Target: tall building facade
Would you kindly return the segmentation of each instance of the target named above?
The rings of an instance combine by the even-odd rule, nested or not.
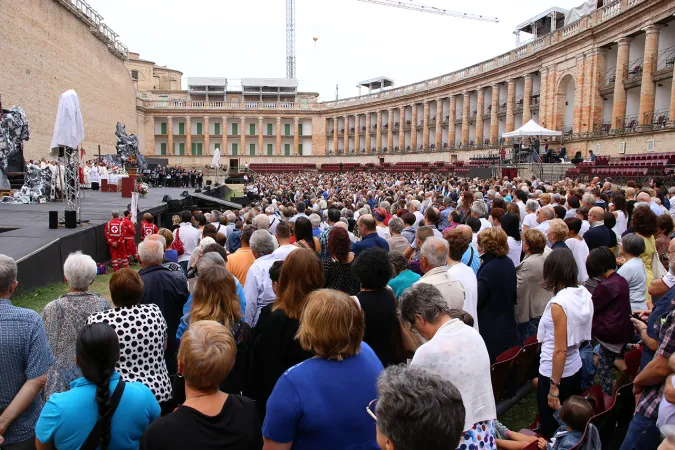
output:
[[[384,156],[393,161],[421,159],[462,160],[511,144],[499,138],[505,132],[513,131],[531,119],[548,128],[563,131],[563,141],[569,153],[577,151],[604,154],[635,153],[672,150],[675,146],[675,86],[672,81],[675,68],[675,0],[614,0],[567,25],[554,28],[510,52],[445,75],[383,92],[328,102],[317,102],[318,94],[293,91],[294,80],[248,79],[236,90],[225,83],[207,99],[192,85],[188,91],[179,90],[173,81],[161,81],[175,72],[152,64],[154,90],[137,80],[139,124],[143,129],[143,150],[146,155],[162,155],[178,165],[205,164],[217,147],[225,155],[258,162],[335,162],[349,158],[371,161]],[[131,72],[138,63],[132,58],[127,63]]]

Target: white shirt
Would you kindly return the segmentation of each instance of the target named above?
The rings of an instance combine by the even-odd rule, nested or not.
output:
[[[620,275],[628,282],[630,294],[631,309],[633,312],[637,310],[648,310],[646,301],[647,285],[647,274],[645,265],[640,257],[634,257],[622,265],[616,272]]]
[[[583,237],[583,236],[590,228],[590,223],[586,220],[582,220],[582,225],[580,230],[579,235]]]
[[[377,226],[376,229],[378,236],[386,240],[390,238],[391,238],[391,236],[388,227],[381,227]]]
[[[424,221],[424,215],[419,211],[418,211],[413,212],[413,213],[417,219],[414,225],[414,228],[417,229],[418,227],[423,225]]]
[[[292,244],[285,244],[280,246],[271,254],[274,256],[279,260],[285,260],[288,255],[295,250],[299,248]]]
[[[565,243],[572,253],[576,262],[578,269],[578,282],[583,285],[588,280],[588,276],[586,267],[586,263],[589,253],[588,247],[585,241],[572,238],[568,238]]]
[[[562,307],[567,317],[567,338],[568,346],[565,364],[562,376],[564,378],[573,375],[581,369],[582,363],[579,353],[579,345],[582,341],[590,340],[593,314],[594,310],[590,292],[584,286],[565,288],[550,300],[540,320],[537,335],[538,342],[542,342],[539,369],[539,373],[547,378],[552,376],[552,360],[554,348],[554,324],[551,311],[551,304],[557,304]]]
[[[176,234],[180,229],[179,236],[184,248],[184,253],[178,256],[178,262],[189,261],[193,251],[198,246],[199,230],[187,222],[183,222],[173,233],[174,239],[176,239]]]
[[[460,392],[465,409],[464,431],[469,430],[478,422],[496,419],[496,410],[490,376],[490,360],[484,341],[478,332],[457,319],[453,319],[440,327],[432,339],[420,347],[415,353],[411,365],[431,370],[452,383]]]
[[[617,239],[621,240],[621,237],[627,229],[627,219],[626,214],[622,211],[617,211],[616,224],[612,229],[616,233]]]
[[[526,216],[526,208],[525,204],[521,201],[520,200],[516,200],[516,204],[519,208],[520,212],[520,224],[522,230],[523,223]]]
[[[272,303],[276,298],[272,285],[271,279],[269,275],[269,270],[272,265],[277,259],[273,254],[269,254],[256,259],[247,272],[244,290],[246,301],[245,318],[245,322],[253,328],[257,322],[261,309],[268,304]]]
[[[479,331],[479,327],[477,315],[477,279],[476,275],[470,267],[462,263],[456,263],[448,269],[448,273],[458,279],[464,288],[465,294],[464,305],[463,310],[471,315],[474,320],[474,328]]]
[[[268,218],[270,224],[268,230],[271,234],[275,235],[276,228],[281,219],[278,217],[274,215],[269,215]]]
[[[513,237],[509,236],[507,238],[509,249],[508,257],[513,261],[514,267],[520,264],[520,260],[522,251],[522,241],[516,241]]]
[[[548,220],[544,220],[544,221],[538,224],[539,225],[534,228],[540,231],[546,236],[550,226],[550,221]]]
[[[478,233],[479,233],[484,230],[492,227],[492,226],[488,220],[483,218],[480,218],[479,220],[481,224],[481,226]]]
[[[536,220],[536,213],[531,213],[526,215],[524,219],[522,224],[523,228],[527,225],[528,229],[532,229],[536,228],[539,224]]]

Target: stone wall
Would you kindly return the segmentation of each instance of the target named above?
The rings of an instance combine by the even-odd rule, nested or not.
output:
[[[102,153],[114,153],[116,122],[125,122],[128,134],[137,132],[136,96],[131,78],[123,60],[109,51],[106,44],[95,36],[86,24],[55,0],[0,0],[4,26],[0,26],[0,54],[3,62],[0,89],[4,106],[19,105],[23,107],[29,120],[31,138],[25,145],[25,159],[37,159],[48,156],[60,93],[73,88],[78,94],[84,119],[85,137],[83,145],[88,155],[95,155],[100,144]]]

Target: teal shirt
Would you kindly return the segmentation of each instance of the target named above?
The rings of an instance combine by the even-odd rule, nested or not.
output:
[[[98,416],[97,404],[95,400],[96,386],[83,377],[71,382],[71,389],[66,392],[52,394],[43,408],[36,427],[36,437],[43,443],[53,442],[55,448],[62,450],[77,450],[81,447],[96,423]],[[150,389],[140,382],[126,382],[125,389],[111,423],[111,438],[108,450],[135,450],[139,448],[141,438],[147,426],[160,416],[160,407]],[[111,376],[109,386],[111,395],[121,377],[117,372]]]
[[[394,291],[396,298],[399,298],[402,293],[416,282],[422,277],[414,272],[410,270],[405,270],[395,277],[388,282],[388,286]]]

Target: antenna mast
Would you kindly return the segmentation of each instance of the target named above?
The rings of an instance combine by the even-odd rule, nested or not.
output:
[[[286,78],[291,79],[296,79],[296,55],[295,40],[295,0],[286,0]]]

